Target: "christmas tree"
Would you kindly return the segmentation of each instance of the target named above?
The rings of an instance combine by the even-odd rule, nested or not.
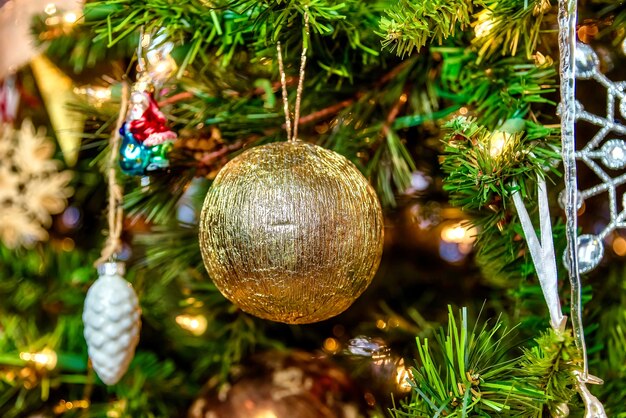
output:
[[[626,417],[626,288],[624,284],[626,127],[626,2],[611,0],[451,0],[395,1],[317,0],[305,1],[107,0],[86,2],[11,0],[0,3],[0,80],[0,416],[5,417],[330,417]]]

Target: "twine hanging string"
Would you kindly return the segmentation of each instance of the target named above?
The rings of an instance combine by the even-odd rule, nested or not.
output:
[[[303,83],[305,75],[305,71],[307,47],[303,46],[301,57],[301,63],[299,73],[299,79],[297,89],[296,101],[295,106],[294,124],[293,133],[293,140],[297,140],[298,129],[300,117],[301,98],[302,98]],[[307,9],[304,14],[305,40],[308,40],[309,36],[309,14]]]
[[[305,73],[307,47],[303,46],[300,65],[294,116],[294,124],[292,129],[286,84],[286,78],[282,56],[281,44],[279,40],[277,43],[277,54],[279,69],[282,92],[282,96],[285,116],[285,125],[287,133],[287,137],[288,141],[297,141],[298,127],[300,119],[300,115],[301,103]],[[306,7],[304,15],[304,20],[305,36],[309,38],[309,18],[308,7]]]
[[[110,154],[107,166],[108,180],[108,212],[107,216],[109,233],[104,247],[99,258],[95,261],[94,265],[97,266],[105,262],[113,259],[115,255],[121,251],[122,247],[121,237],[123,226],[123,210],[122,206],[123,192],[121,187],[117,182],[117,176],[116,166],[120,140],[120,130],[125,120],[128,104],[129,89],[127,83],[123,83],[122,90],[121,106],[115,129],[112,134],[110,140]]]
[[[137,59],[138,69],[140,74],[146,72],[146,65],[145,61],[143,57],[143,53],[144,41],[147,44],[147,39],[144,31],[144,27],[142,24],[140,31],[139,41],[137,45]],[[146,47],[147,48],[148,44]]]
[[[286,84],[286,77],[282,57],[281,44],[278,40],[277,47],[277,53],[279,68],[280,78],[282,90],[282,95],[285,117],[285,121],[287,136],[288,141],[291,141],[292,130],[289,110],[288,99]]]

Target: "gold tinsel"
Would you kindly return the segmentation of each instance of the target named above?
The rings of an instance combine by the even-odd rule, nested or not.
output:
[[[343,312],[369,285],[379,265],[383,243],[383,221],[381,207],[374,190],[353,164],[341,155],[318,146],[299,141],[275,143],[250,149],[231,161],[220,171],[205,199],[200,221],[200,245],[205,265],[215,284],[226,297],[245,311],[265,319],[288,323],[309,323],[323,320]]]

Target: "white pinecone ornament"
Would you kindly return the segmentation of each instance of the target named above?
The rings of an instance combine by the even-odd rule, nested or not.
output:
[[[84,335],[87,342],[89,356],[94,369],[103,382],[108,385],[112,385],[118,382],[125,373],[134,355],[135,349],[138,343],[141,324],[140,318],[141,310],[138,303],[138,299],[131,285],[123,277],[125,270],[123,263],[115,262],[108,262],[98,266],[99,278],[93,283],[86,296],[83,315]]]

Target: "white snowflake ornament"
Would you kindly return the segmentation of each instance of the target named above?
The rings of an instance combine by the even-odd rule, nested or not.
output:
[[[123,263],[115,262],[102,263],[98,268],[99,277],[90,288],[86,296],[83,315],[84,329],[84,335],[87,342],[89,356],[94,369],[103,382],[108,385],[112,385],[118,382],[125,373],[134,355],[135,349],[138,343],[141,324],[140,318],[141,310],[138,303],[138,299],[131,285],[123,277],[125,270]]]
[[[12,249],[19,247],[32,247],[36,242],[48,240],[47,228],[52,224],[52,215],[62,213],[73,191],[70,185],[72,173],[66,170],[60,170],[60,162],[54,159],[55,146],[45,135],[45,128],[36,128],[29,119],[25,119],[18,131],[9,124],[0,124],[0,242]]]

